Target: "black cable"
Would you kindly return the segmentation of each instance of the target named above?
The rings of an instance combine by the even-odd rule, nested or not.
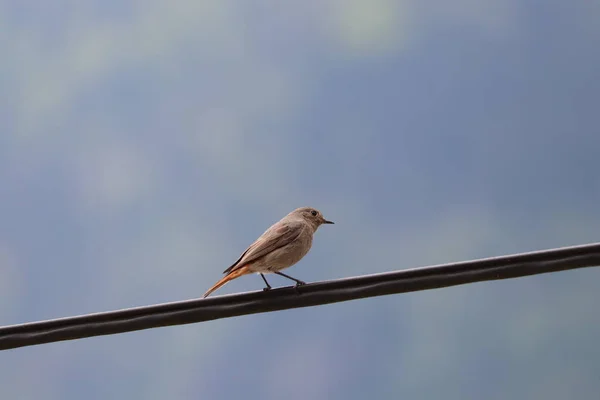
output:
[[[600,265],[600,243],[584,245],[442,265],[412,269],[313,283],[297,287],[286,287],[265,292],[261,291],[191,300],[94,314],[0,327],[0,350],[102,335],[106,335],[166,326],[186,324],[257,313],[320,305],[363,298],[432,289],[482,281],[505,279]]]

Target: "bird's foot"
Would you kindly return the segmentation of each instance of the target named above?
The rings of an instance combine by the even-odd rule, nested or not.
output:
[[[265,292],[269,291],[273,288],[269,286],[268,287],[264,287],[263,290]]]
[[[297,281],[295,285],[293,287],[297,295],[299,295],[301,294],[299,288],[301,286],[305,285],[306,283],[302,281]]]

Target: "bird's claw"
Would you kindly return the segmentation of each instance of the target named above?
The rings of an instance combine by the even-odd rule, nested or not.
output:
[[[273,288],[269,287],[264,287],[263,290],[264,292],[269,291]]]
[[[301,294],[299,288],[301,286],[305,285],[306,283],[302,281],[298,281],[295,286],[293,286],[294,289],[297,295],[299,295]]]

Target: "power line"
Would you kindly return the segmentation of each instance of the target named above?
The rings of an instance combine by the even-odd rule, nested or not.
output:
[[[244,315],[320,305],[357,299],[446,287],[482,281],[506,279],[600,265],[600,243],[585,245],[433,266],[313,283],[296,288],[286,287],[263,292],[252,292],[169,303],[23,324],[0,327],[0,350],[4,350],[47,343],[128,332],[159,327],[194,323]]]

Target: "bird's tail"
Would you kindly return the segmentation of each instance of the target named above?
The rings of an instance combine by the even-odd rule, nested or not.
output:
[[[221,279],[206,292],[203,296],[204,299],[213,292],[223,286],[228,282],[234,279],[239,277],[251,273],[247,265],[232,271],[225,276]]]

